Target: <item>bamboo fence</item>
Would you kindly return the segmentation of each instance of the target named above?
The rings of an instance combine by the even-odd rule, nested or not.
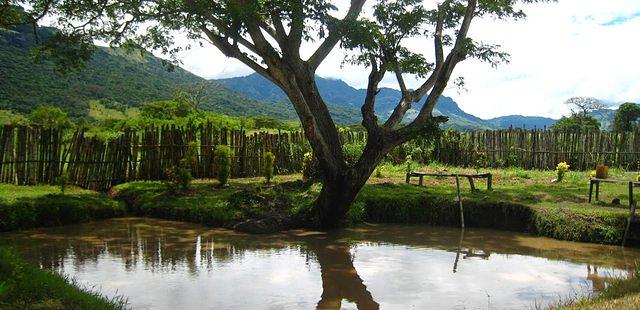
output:
[[[302,132],[284,132],[272,133],[264,132],[248,133],[243,130],[222,129],[210,124],[198,126],[172,126],[150,127],[140,131],[126,130],[116,138],[107,141],[94,137],[88,137],[81,129],[72,133],[38,127],[10,126],[0,127],[0,182],[22,185],[45,184],[55,184],[60,176],[65,173],[70,183],[85,188],[104,191],[115,185],[134,180],[162,180],[167,177],[166,171],[177,164],[184,155],[189,144],[194,141],[198,146],[198,156],[191,168],[194,178],[214,178],[214,150],[217,145],[227,145],[233,150],[232,165],[232,177],[252,177],[261,175],[264,152],[273,152],[276,158],[275,173],[282,174],[298,172],[302,169],[303,155],[311,150]],[[495,167],[516,166],[528,169],[553,169],[560,161],[566,161],[575,169],[592,169],[598,162],[631,170],[640,169],[640,131],[619,133],[596,131],[592,132],[509,129],[510,130],[466,132],[445,131],[434,140],[427,160],[458,166],[491,166]],[[363,132],[341,132],[342,143],[364,143],[367,137]],[[424,147],[423,140],[415,143]]]

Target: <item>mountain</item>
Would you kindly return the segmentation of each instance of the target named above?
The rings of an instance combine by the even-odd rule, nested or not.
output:
[[[268,100],[257,100],[233,91],[195,75],[179,67],[171,71],[164,65],[163,60],[148,53],[127,53],[122,50],[103,47],[98,47],[93,56],[81,69],[64,74],[56,71],[54,64],[49,61],[33,62],[30,53],[36,42],[32,26],[19,26],[11,30],[0,28],[0,109],[10,110],[26,114],[39,105],[48,104],[60,107],[74,117],[82,117],[87,115],[89,109],[88,102],[94,100],[117,102],[129,107],[137,107],[149,101],[171,98],[176,90],[187,85],[204,84],[207,88],[203,109],[233,116],[248,116],[265,115],[285,119],[298,119],[295,111],[287,101],[275,98]],[[333,115],[338,122],[349,124],[359,122],[358,111],[338,106],[330,106]],[[41,27],[37,29],[38,39],[44,40],[56,32],[55,28]]]
[[[556,122],[556,120],[551,118],[543,117],[532,116],[512,115],[508,115],[510,116],[505,116],[488,119],[487,122],[491,124],[497,128],[522,128],[531,129],[536,128],[540,129],[544,128],[548,128]]]
[[[213,80],[214,82],[257,100],[288,100],[283,91],[268,80],[256,73],[247,76]],[[326,102],[349,109],[354,109],[359,116],[359,109],[366,96],[366,90],[352,87],[343,81],[316,76],[316,82],[320,93]],[[451,119],[445,124],[445,128],[455,128],[461,130],[492,129],[495,127],[486,121],[467,113],[460,109],[457,103],[449,97],[443,96],[436,105],[434,114],[447,115]],[[401,96],[400,91],[389,88],[381,88],[376,99],[376,113],[383,119],[387,118],[392,112]],[[407,118],[414,118],[423,104],[418,102],[407,114]]]

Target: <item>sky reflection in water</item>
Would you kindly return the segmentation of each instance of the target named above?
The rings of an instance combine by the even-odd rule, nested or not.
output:
[[[204,228],[200,226],[159,220],[128,218],[0,235],[0,244],[12,244],[29,260],[41,266],[71,275],[87,286],[95,286],[107,295],[121,294],[127,297],[134,309],[309,309],[313,308],[326,309],[407,309],[444,309],[455,308],[478,309],[530,308],[536,304],[547,304],[560,298],[602,289],[610,276],[623,276],[640,256],[640,250],[567,242],[508,232],[473,229],[462,230],[452,228],[388,225],[367,225],[326,233],[301,230],[266,236],[245,235],[225,230]]]

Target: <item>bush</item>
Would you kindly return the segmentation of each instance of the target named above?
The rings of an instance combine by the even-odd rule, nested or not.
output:
[[[375,172],[375,174],[376,178],[382,178],[383,176],[383,172],[382,172],[384,168],[384,164],[380,164],[376,167]]]
[[[216,177],[220,183],[221,186],[226,185],[231,174],[231,150],[228,146],[224,145],[218,145],[215,150],[214,155],[214,170]]]
[[[345,144],[342,147],[343,152],[346,163],[350,166],[354,165],[358,160],[362,154],[364,150],[365,144],[362,142],[357,142],[353,143]]]
[[[406,172],[407,174],[412,172],[412,168],[413,160],[411,155],[407,155],[405,160],[406,168]]]
[[[275,156],[274,154],[270,152],[266,152],[264,155],[264,165],[263,172],[264,176],[266,179],[267,183],[270,183],[272,178],[273,178],[274,172]]]
[[[177,186],[183,191],[188,190],[193,179],[191,172],[191,166],[197,164],[198,148],[197,142],[193,141],[188,144],[186,152],[183,158],[179,162],[177,166],[167,169],[166,173],[168,178],[169,191],[174,191]]]
[[[68,186],[68,177],[66,173],[62,173],[57,179],[57,182],[60,189],[61,194],[64,195]]]
[[[303,180],[306,181],[315,180],[319,178],[319,166],[318,161],[315,157],[312,152],[306,152],[303,157],[302,172]]]

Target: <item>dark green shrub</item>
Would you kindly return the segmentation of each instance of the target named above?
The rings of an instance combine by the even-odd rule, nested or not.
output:
[[[186,152],[183,158],[179,162],[177,166],[167,169],[166,174],[167,174],[168,186],[169,191],[174,191],[177,186],[183,191],[188,190],[193,179],[191,172],[191,167],[197,164],[198,148],[197,142],[193,141],[188,144]]]
[[[62,195],[64,195],[68,186],[68,177],[66,173],[62,173],[57,179],[57,183],[60,188],[60,191]]]
[[[270,183],[272,178],[273,178],[274,172],[275,156],[274,154],[270,152],[266,152],[264,155],[264,161],[263,174],[266,179],[267,183]]]
[[[228,146],[224,145],[218,145],[215,150],[214,155],[214,170],[216,177],[220,183],[220,185],[226,185],[231,174],[231,150]]]
[[[318,161],[315,157],[312,152],[308,152],[303,155],[302,172],[303,180],[308,181],[315,180],[319,178],[319,165]]]

